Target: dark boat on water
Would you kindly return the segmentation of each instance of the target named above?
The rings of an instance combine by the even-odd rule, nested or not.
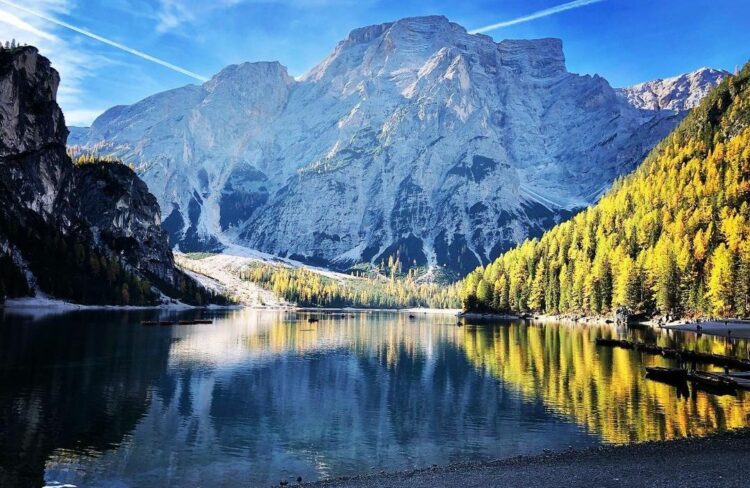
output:
[[[655,379],[667,382],[675,382],[684,383],[688,377],[688,371],[683,368],[650,367],[646,367],[646,374],[648,378]]]
[[[596,338],[596,345],[601,346],[613,347],[617,347],[627,349],[634,349],[634,343],[624,340],[612,339],[600,338]]]
[[[692,382],[695,387],[714,394],[736,394],[737,386],[737,382],[725,376],[703,371],[690,371],[688,374],[688,379]]]
[[[693,385],[694,389],[701,390],[716,395],[735,395],[738,387],[738,382],[726,375],[722,375],[704,371],[689,370],[682,368],[650,367],[646,367],[646,378],[652,380],[678,387],[678,389],[687,390],[687,385],[688,381]]]

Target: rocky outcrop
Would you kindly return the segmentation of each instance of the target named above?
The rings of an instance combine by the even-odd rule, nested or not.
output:
[[[537,235],[577,210],[594,202],[618,176],[632,170],[652,147],[684,117],[683,104],[672,110],[656,110],[630,103],[601,77],[568,73],[560,39],[494,41],[486,35],[473,35],[443,17],[419,17],[358,29],[341,41],[327,58],[298,80],[291,79],[279,63],[249,63],[228,67],[203,86],[190,86],[155,95],[128,107],[116,107],[105,113],[88,129],[73,129],[70,143],[131,160],[168,215],[164,222],[174,244],[183,250],[216,249],[227,240],[279,255],[340,268],[361,262],[377,262],[397,253],[406,265],[445,267],[465,273],[529,236]],[[700,81],[687,89],[691,93],[702,86]]]
[[[131,169],[119,163],[94,162],[75,166],[66,152],[67,127],[55,98],[60,76],[33,46],[13,49],[0,49],[0,219],[0,295],[15,295],[21,290],[35,291],[78,302],[138,304],[154,303],[163,292],[177,298],[187,290],[193,302],[197,285],[185,283],[187,278],[176,270],[166,234],[160,228],[160,210],[156,199]]]
[[[75,188],[81,215],[89,225],[96,242],[115,251],[125,258],[130,265],[143,272],[174,284],[175,280],[173,258],[166,234],[161,228],[160,210],[156,198],[149,192],[145,183],[129,168],[123,164],[108,162],[96,162],[77,165],[75,169]]]

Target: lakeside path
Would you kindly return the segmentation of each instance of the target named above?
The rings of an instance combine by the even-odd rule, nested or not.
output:
[[[326,480],[304,486],[365,488],[374,487],[489,487],[556,487],[567,486],[617,487],[634,486],[665,487],[750,487],[747,463],[750,459],[750,428],[701,438],[689,438],[671,441],[564,451],[537,456],[527,456],[483,463],[462,463],[412,471]]]

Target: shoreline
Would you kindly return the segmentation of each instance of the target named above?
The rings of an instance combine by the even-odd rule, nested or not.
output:
[[[354,487],[358,488],[403,486],[431,488],[445,486],[479,487],[494,486],[533,486],[537,487],[582,486],[657,486],[662,487],[747,486],[747,477],[744,471],[736,468],[750,458],[750,428],[713,433],[705,437],[689,437],[671,440],[646,442],[633,444],[573,449],[478,462],[467,461],[406,471],[333,478],[304,484],[319,487]]]
[[[192,310],[236,310],[245,309],[263,311],[298,312],[383,312],[398,313],[456,315],[461,311],[457,309],[409,308],[372,308],[350,307],[305,307],[289,305],[259,306],[243,304],[223,305],[190,305],[182,302],[170,303],[164,303],[156,305],[134,305],[80,304],[53,298],[36,296],[30,297],[11,298],[0,304],[0,309],[14,310],[44,310],[52,312],[58,311],[62,312],[92,310],[129,311],[146,310],[171,310],[175,311]]]
[[[80,304],[53,298],[43,297],[23,297],[19,298],[11,298],[0,304],[0,309],[13,310],[44,310],[52,312],[58,311],[61,312],[92,310],[135,311],[142,310],[172,310],[176,311],[205,309],[210,310],[237,309],[243,307],[236,305],[210,305],[200,306],[190,305],[182,302],[170,303],[164,303],[157,305],[102,305]]]

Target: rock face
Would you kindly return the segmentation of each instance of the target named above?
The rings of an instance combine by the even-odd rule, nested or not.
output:
[[[10,211],[12,206],[19,206],[31,210],[47,221],[55,214],[71,214],[70,203],[67,198],[71,191],[72,165],[68,159],[67,164],[61,163],[66,157],[65,141],[68,133],[61,110],[55,102],[59,76],[46,59],[37,55],[36,49],[0,50],[0,170],[5,188],[0,196],[4,201],[3,210]]]
[[[298,81],[291,78],[279,63],[249,63],[228,67],[202,86],[189,86],[152,96],[131,106],[113,108],[99,117],[89,129],[73,128],[69,144],[116,155],[134,164],[167,215],[164,225],[174,243],[184,251],[220,248],[221,242],[233,241],[274,254],[342,268],[361,262],[377,262],[397,253],[408,266],[444,266],[464,274],[530,235],[537,235],[577,209],[594,202],[617,176],[631,170],[653,146],[681,120],[683,103],[672,110],[655,110],[632,103],[600,77],[567,73],[560,39],[493,41],[490,37],[473,34],[442,17],[411,18],[354,30],[329,56]]]
[[[147,186],[130,168],[118,163],[100,162],[75,166],[75,186],[81,215],[90,226],[97,242],[119,253],[136,269],[143,270],[171,284],[175,281],[173,258],[166,234],[161,228],[160,210],[156,199],[148,190]]]
[[[632,105],[638,108],[648,110],[669,110],[684,111],[694,108],[707,93],[711,89],[719,84],[722,79],[730,73],[725,71],[706,68],[702,68],[693,72],[670,78],[654,80],[624,88],[618,89],[618,94],[624,98]]]
[[[74,165],[66,152],[67,131],[62,113],[55,100],[59,77],[46,58],[40,56],[34,47],[0,50],[0,258],[5,270],[13,268],[27,278],[29,287],[66,298],[79,297],[77,286],[104,287],[131,285],[124,293],[119,288],[110,294],[91,293],[98,298],[114,296],[125,302],[136,296],[145,301],[149,293],[131,289],[154,280],[176,288],[177,276],[166,233],[160,229],[160,210],[156,199],[131,169],[118,163],[98,163]],[[11,286],[5,280],[0,280],[5,295]],[[54,259],[60,259],[58,270]]]

